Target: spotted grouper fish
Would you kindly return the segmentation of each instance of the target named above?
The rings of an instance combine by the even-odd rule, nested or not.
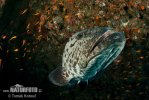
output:
[[[60,67],[58,67],[49,74],[49,80],[54,84],[59,86],[63,86],[77,84],[82,81],[87,81],[92,78],[99,72],[100,72],[106,68],[120,53],[124,47],[126,41],[125,36],[123,32],[118,32],[109,27],[95,27],[93,28],[84,30],[76,33],[70,37],[68,42],[66,43],[65,48],[63,53],[62,62],[62,66]]]

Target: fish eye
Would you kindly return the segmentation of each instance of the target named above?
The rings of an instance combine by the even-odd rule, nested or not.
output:
[[[78,34],[77,37],[77,39],[79,39],[83,37],[83,34]]]

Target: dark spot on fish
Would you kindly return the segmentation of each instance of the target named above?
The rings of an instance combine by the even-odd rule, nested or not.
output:
[[[70,44],[70,47],[73,47],[77,41],[77,39],[74,43]]]
[[[73,51],[72,58],[74,57],[74,53]]]
[[[67,63],[68,61],[69,56],[66,61]]]
[[[86,50],[82,51],[83,54],[85,55],[86,54]]]
[[[70,47],[73,47],[75,43],[74,44],[70,44]]]
[[[70,71],[68,69],[68,74],[70,74]]]
[[[66,72],[65,76],[66,74],[66,77],[69,77],[68,73]]]
[[[66,66],[66,63],[64,63],[64,66]]]
[[[73,53],[72,52],[72,57],[73,59],[75,55],[74,54],[76,54],[77,51],[75,50],[78,48],[75,48]]]
[[[72,63],[72,60],[70,58],[70,63]]]
[[[74,61],[73,67],[75,67],[78,62],[79,58],[77,57],[76,61]]]
[[[68,53],[68,48],[66,50]]]
[[[83,41],[83,45],[85,42],[86,41]]]
[[[78,47],[77,47],[75,51],[78,51]]]
[[[79,42],[79,45],[81,45],[81,42]]]
[[[80,54],[80,52],[78,52],[78,57]]]
[[[73,65],[73,67],[75,67],[77,63],[76,60]]]

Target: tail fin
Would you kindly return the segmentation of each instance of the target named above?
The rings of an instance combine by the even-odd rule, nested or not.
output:
[[[61,86],[67,85],[69,82],[68,78],[66,74],[62,69],[63,68],[59,67],[57,68],[51,72],[50,73],[48,77],[49,77],[49,79],[54,85]]]

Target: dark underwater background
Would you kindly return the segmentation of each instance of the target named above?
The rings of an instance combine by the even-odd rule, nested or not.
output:
[[[41,93],[37,93],[36,99],[53,100],[122,100],[149,100],[149,0],[0,0],[0,99],[7,98],[8,93],[3,93],[2,90],[7,89],[11,86],[16,84],[20,84],[26,87],[37,87],[43,90]],[[62,55],[64,47],[70,36],[76,32],[86,29],[91,28],[96,26],[106,26],[113,27],[116,31],[124,32],[127,40],[124,48],[122,52],[117,59],[112,62],[102,75],[96,77],[91,81],[89,81],[88,86],[78,85],[70,88],[64,87],[59,87],[54,85],[49,82],[48,77],[49,72],[61,65]]]

